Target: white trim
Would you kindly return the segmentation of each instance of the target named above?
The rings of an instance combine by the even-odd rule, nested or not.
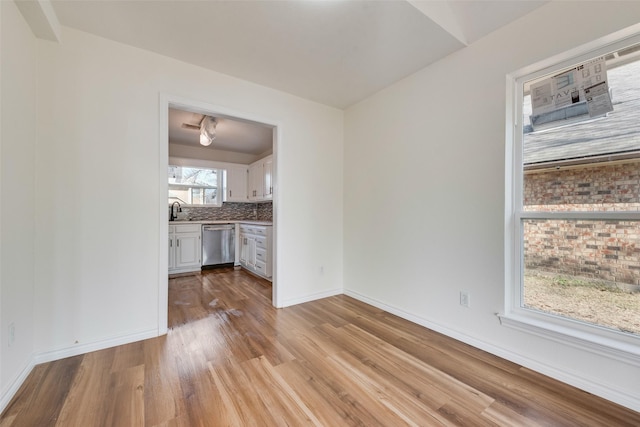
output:
[[[523,67],[509,75],[515,80],[521,79],[524,75],[529,80],[553,73],[552,69],[565,68],[573,64],[586,61],[594,57],[600,56],[628,45],[640,42],[640,24],[636,24],[575,48],[558,54],[530,65]]]
[[[169,156],[168,161],[172,164],[176,166],[189,167],[196,167],[212,169],[227,169],[230,167],[236,167],[240,166],[244,167],[248,167],[248,164],[216,161],[211,160],[186,158],[178,156]]]
[[[516,213],[517,220],[524,219],[550,219],[573,220],[620,220],[635,221],[640,220],[640,211],[605,211],[595,212],[589,211],[579,212],[575,211],[549,212],[540,212],[536,211],[532,212],[526,211]]]
[[[158,308],[158,328],[159,334],[167,333],[168,303],[168,250],[162,242],[168,242],[168,209],[166,209],[166,195],[168,191],[168,185],[166,177],[166,167],[169,161],[168,150],[168,107],[177,108],[186,111],[204,113],[218,117],[225,117],[261,123],[273,127],[274,131],[273,146],[273,180],[274,184],[273,207],[273,243],[276,248],[278,229],[276,212],[279,201],[277,174],[279,158],[277,154],[282,134],[282,126],[279,121],[213,104],[160,92],[159,97],[159,139],[158,144],[160,153],[159,164],[159,192],[158,203],[160,215],[159,233]],[[274,264],[272,282],[272,306],[277,307],[285,306],[281,298],[277,278],[277,259],[274,255],[273,260]]]
[[[32,354],[23,367],[15,378],[9,382],[2,392],[0,396],[0,414],[4,411],[13,398],[28,376],[36,365],[34,356]]]
[[[36,355],[34,359],[35,364],[39,364],[58,360],[69,357],[75,356],[116,346],[128,344],[160,336],[156,329],[152,329],[124,335],[115,336],[101,340],[79,345],[44,352]]]
[[[618,332],[593,325],[589,325],[573,320],[549,314],[527,313],[512,312],[508,314],[498,314],[501,324],[510,328],[525,332],[560,343],[569,345],[580,350],[596,354],[623,362],[636,367],[640,368],[640,339]]]
[[[168,239],[168,213],[166,196],[168,192],[167,167],[169,163],[168,148],[168,111],[170,102],[170,98],[167,94],[159,93],[159,139],[158,143],[159,157],[159,182],[158,213],[159,219],[158,262],[157,283],[158,281],[158,299],[157,304],[158,316],[157,320],[158,324],[158,335],[166,334],[168,330],[168,258],[169,254],[167,245]]]
[[[304,303],[343,294],[343,289],[339,288],[330,290],[316,293],[312,294],[302,297],[290,299],[283,301],[283,305],[277,308],[282,308]]]
[[[272,183],[273,187],[272,200],[272,222],[273,226],[272,233],[272,261],[273,265],[272,270],[272,305],[278,309],[284,306],[282,299],[283,292],[281,290],[278,278],[279,277],[278,248],[280,247],[278,244],[279,229],[278,224],[279,219],[280,193],[281,185],[278,174],[279,168],[279,152],[282,139],[283,130],[282,126],[278,125],[273,128],[272,164]]]
[[[585,351],[624,362],[636,367],[640,366],[640,338],[600,326],[551,314],[523,308],[523,266],[522,219],[596,220],[640,220],[640,211],[622,212],[617,211],[583,212],[530,212],[523,210],[523,191],[522,150],[523,140],[522,117],[523,91],[526,82],[567,68],[588,60],[640,42],[640,23],[633,26],[597,40],[523,68],[507,75],[506,82],[506,93],[505,200],[505,302],[505,313],[499,316],[502,325],[554,341],[563,343]]]
[[[522,188],[520,182],[513,182],[518,180],[518,175],[514,176],[514,169],[513,165],[516,163],[517,153],[514,137],[517,130],[521,123],[520,119],[517,115],[515,106],[518,105],[518,92],[516,89],[515,77],[512,75],[507,75],[506,80],[506,107],[505,138],[505,203],[504,222],[505,226],[504,241],[505,273],[505,280],[510,281],[519,276],[515,273],[519,270],[520,263],[518,259],[514,236],[517,231],[515,220],[515,207],[517,195],[516,188]],[[510,307],[512,302],[517,297],[514,293],[514,286],[505,284],[504,307]]]
[[[395,315],[419,325],[487,352],[570,385],[621,405],[636,411],[640,411],[640,399],[636,396],[625,393],[604,384],[599,383],[564,370],[561,370],[528,357],[493,345],[424,318],[350,290],[344,290],[346,295]]]

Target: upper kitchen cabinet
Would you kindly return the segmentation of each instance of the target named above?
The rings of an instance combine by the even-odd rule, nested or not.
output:
[[[248,198],[252,201],[261,200],[263,196],[264,189],[264,185],[263,166],[262,161],[259,161],[248,166]]]
[[[263,172],[264,180],[263,185],[264,183],[263,189],[264,188],[263,194],[265,199],[271,200],[273,196],[273,157],[268,155],[263,161]]]
[[[226,167],[226,188],[225,201],[230,202],[249,202],[248,193],[248,167],[243,165],[230,165]]]
[[[273,158],[271,155],[249,165],[248,182],[248,196],[250,201],[259,201],[272,200],[273,190]]]

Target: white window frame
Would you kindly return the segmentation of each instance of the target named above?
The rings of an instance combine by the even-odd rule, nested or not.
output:
[[[522,119],[523,91],[525,82],[538,78],[640,42],[640,24],[516,71],[507,76],[505,179],[505,289],[504,313],[498,314],[502,325],[623,361],[640,367],[640,337],[572,319],[523,307],[523,219],[536,219],[599,220],[603,219],[630,220],[640,220],[640,212],[532,212],[523,210],[523,181],[524,173],[522,165],[523,126]]]

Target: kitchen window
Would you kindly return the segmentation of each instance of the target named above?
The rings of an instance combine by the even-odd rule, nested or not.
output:
[[[628,34],[614,42],[595,44],[525,69],[508,76],[508,114],[506,188],[506,287],[505,310],[500,316],[501,324],[593,351],[604,352],[640,366],[640,233],[640,104],[640,34]]]
[[[178,202],[185,205],[194,205],[221,206],[222,202],[221,198],[222,170],[202,168],[178,166],[169,166],[168,173],[169,203]]]

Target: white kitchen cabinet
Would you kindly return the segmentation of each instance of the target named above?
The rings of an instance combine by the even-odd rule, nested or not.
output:
[[[268,155],[263,161],[263,199],[272,199],[273,191],[273,157]]]
[[[263,165],[261,161],[259,161],[248,166],[248,200],[254,201],[261,200],[263,196],[264,186]]]
[[[252,234],[241,231],[240,235],[241,243],[241,247],[240,264],[250,269],[254,269],[256,259],[255,254],[256,247],[255,244],[255,238]]]
[[[169,225],[169,274],[181,273],[197,271],[201,270],[201,228],[200,224],[182,224],[178,225]]]
[[[170,272],[175,268],[175,226],[169,226],[168,244],[169,248],[168,268]]]
[[[225,201],[230,202],[248,202],[248,167],[243,165],[229,165],[226,169],[226,188]]]
[[[248,198],[252,201],[258,201],[271,200],[273,192],[273,157],[270,155],[249,165],[248,182]]]
[[[272,226],[264,225],[240,224],[240,243],[241,247],[240,254],[240,265],[244,268],[269,280],[272,276]]]

